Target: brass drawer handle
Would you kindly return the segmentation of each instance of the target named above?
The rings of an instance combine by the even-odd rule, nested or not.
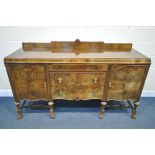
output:
[[[97,92],[94,90],[92,93],[93,98],[94,97],[97,97]]]
[[[58,93],[59,96],[63,96],[64,94],[64,92],[60,90]]]
[[[58,78],[58,83],[61,84],[62,82],[62,78]]]
[[[93,83],[96,84],[98,80],[96,77],[94,80],[93,78]]]

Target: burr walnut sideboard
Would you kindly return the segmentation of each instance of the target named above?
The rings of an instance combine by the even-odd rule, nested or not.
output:
[[[20,100],[24,99],[35,100],[41,100],[39,99],[47,100],[50,108],[50,117],[55,118],[54,107],[54,101],[57,99],[78,100],[100,99],[101,105],[99,114],[99,118],[103,119],[106,105],[109,100],[116,100],[121,101],[126,100],[130,105],[132,110],[131,114],[132,118],[136,118],[136,109],[140,102],[140,97],[149,68],[151,61],[150,59],[132,48],[132,43],[115,43],[93,42],[86,42],[78,40],[72,41],[53,41],[49,43],[35,43],[25,42],[22,44],[22,48],[7,56],[4,60],[8,75],[11,85],[17,110],[18,118],[19,119],[23,117]]]

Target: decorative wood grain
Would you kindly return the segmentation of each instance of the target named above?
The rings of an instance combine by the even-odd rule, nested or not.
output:
[[[119,100],[132,100],[136,103],[138,103],[149,68],[151,61],[151,59],[132,49],[132,44],[122,43],[117,44],[100,42],[85,42],[78,40],[73,42],[63,41],[54,41],[50,43],[23,43],[23,49],[18,50],[5,58],[4,60],[13,92],[14,98],[16,102],[22,99],[29,99],[33,100],[44,99],[49,101],[50,113],[51,118],[55,118],[54,109],[54,100],[57,99],[85,100],[92,99],[100,99],[102,102],[99,117],[103,118],[107,101],[112,99]],[[132,110],[132,115],[135,119],[137,105],[133,103]],[[18,104],[17,107],[18,117],[21,113],[20,108]]]
[[[64,65],[60,64],[52,64],[50,65],[49,63],[49,71],[61,71],[59,72],[64,71],[70,71],[74,72],[81,71],[87,71],[85,72],[89,71],[93,72],[97,71],[95,72],[103,71],[107,71],[108,67],[108,64],[89,64],[85,63],[87,64],[62,64]]]
[[[50,43],[39,43],[27,42],[23,42],[22,44],[24,51],[30,51],[34,50],[39,51],[48,51],[62,53],[72,53],[72,52],[77,54],[82,53],[88,53],[92,52],[94,53],[98,52],[111,51],[115,52],[118,51],[127,51],[127,52],[131,51],[132,45],[131,43],[113,43],[95,42],[91,42],[81,41],[78,39],[74,40],[76,41],[53,41]]]
[[[51,49],[51,43],[34,43],[26,42],[28,43],[24,42],[23,41],[22,46],[24,51],[36,50],[40,51],[45,50],[50,51]]]
[[[74,63],[78,64],[79,63],[90,64],[94,63],[103,64],[144,64],[150,64],[151,61],[150,58],[149,58],[144,55],[133,49],[129,52],[124,51],[120,52],[113,52],[111,51],[107,52],[107,51],[100,53],[81,53],[78,55],[77,55],[74,53],[61,53],[61,51],[58,52],[60,53],[55,53],[48,51],[40,51],[38,52],[34,50],[35,51],[32,51],[26,52],[22,50],[24,49],[20,49],[16,51],[8,56],[4,58],[4,62],[7,63],[43,63],[47,64],[48,63],[57,64],[62,63],[66,64],[66,63],[70,64],[74,64]]]
[[[51,87],[57,87],[61,86],[74,85],[76,84],[77,78],[76,74],[73,72],[68,73],[70,72],[58,72],[54,73],[56,72],[50,74],[51,82]]]
[[[18,101],[21,99],[30,99],[34,100],[39,99],[48,99],[47,93],[46,78],[45,71],[45,67],[44,65],[32,64],[9,64],[7,67],[8,73],[9,71],[10,82],[12,83],[11,85],[15,95],[15,100]]]
[[[106,73],[102,73],[84,72],[61,72],[57,73],[53,72],[55,73],[50,73],[51,83],[51,87],[52,99],[101,99],[103,98],[104,86],[106,75]],[[58,80],[61,79],[61,82]]]
[[[109,99],[124,100],[129,99],[133,99],[137,100],[138,98],[138,94],[141,88],[141,82],[143,81],[143,77],[145,76],[144,72],[145,73],[146,66],[141,66],[135,65],[129,66],[131,65],[112,65],[110,77],[109,83],[108,98]]]

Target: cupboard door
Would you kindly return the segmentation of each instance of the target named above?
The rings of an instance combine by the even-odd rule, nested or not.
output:
[[[46,83],[45,68],[45,66],[44,65],[34,64],[9,64],[7,67],[7,69],[13,90],[14,95],[16,100],[25,99],[37,100],[40,99],[48,99]]]
[[[141,92],[144,80],[145,74],[146,66],[130,65],[112,65],[110,76],[109,86],[108,91],[108,99],[124,100],[127,99],[135,99],[135,100],[139,99],[139,95]]]

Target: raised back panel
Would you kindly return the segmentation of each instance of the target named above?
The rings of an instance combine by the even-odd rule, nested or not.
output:
[[[22,45],[24,51],[45,51],[43,50],[47,51],[51,51],[51,43],[39,43],[27,42],[23,42]]]
[[[68,42],[70,41],[66,42],[68,41],[64,42],[59,42],[57,41],[51,42],[52,48],[52,52],[73,53],[90,53],[103,52],[104,50],[104,42],[82,42],[79,40],[74,41],[76,42]]]
[[[131,51],[132,45],[131,43],[105,43],[104,46],[104,51],[114,51],[112,52],[119,51],[124,51],[125,52],[126,51],[127,52]]]
[[[56,53],[91,53],[97,53],[106,51],[106,52],[110,51],[111,52],[115,52],[120,51],[118,52],[124,51],[122,52],[127,52],[131,51],[132,45],[131,43],[113,43],[95,42],[91,42],[81,41],[78,39],[74,41],[53,41],[50,43],[25,43],[25,42],[21,45],[23,45],[23,50],[26,51],[50,51]]]

